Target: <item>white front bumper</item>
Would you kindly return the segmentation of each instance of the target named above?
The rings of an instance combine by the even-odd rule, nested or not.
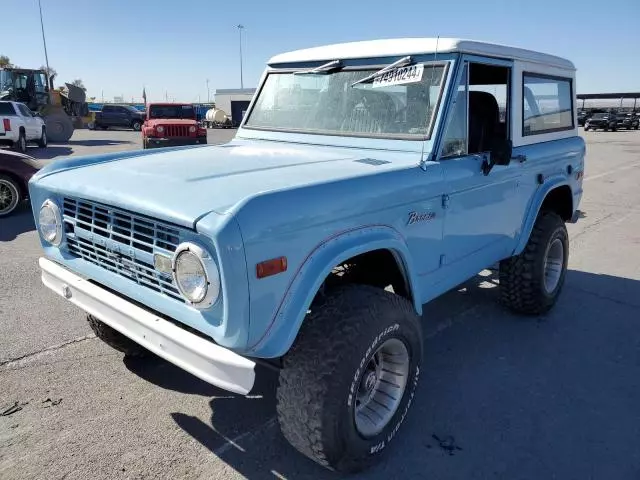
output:
[[[241,394],[247,394],[253,386],[255,378],[255,362],[193,334],[114,294],[84,279],[52,261],[43,257],[38,260],[42,271],[42,282],[52,290],[152,352],[203,380],[226,390]]]

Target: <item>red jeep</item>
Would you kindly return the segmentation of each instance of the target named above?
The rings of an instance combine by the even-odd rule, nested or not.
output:
[[[207,131],[199,126],[196,120],[196,114],[194,106],[190,104],[162,103],[152,103],[147,106],[146,117],[142,130],[143,144],[144,149],[151,148],[198,144],[207,144]]]

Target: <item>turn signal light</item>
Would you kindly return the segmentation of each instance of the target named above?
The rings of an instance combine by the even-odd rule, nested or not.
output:
[[[3,121],[4,130],[8,132],[9,131],[11,131],[11,124],[10,119],[5,118]]]
[[[287,258],[283,256],[280,257],[261,262],[256,265],[256,274],[259,279],[278,274],[287,270]]]

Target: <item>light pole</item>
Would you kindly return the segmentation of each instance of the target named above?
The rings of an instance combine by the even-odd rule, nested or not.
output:
[[[237,27],[239,31],[239,39],[240,61],[240,77],[241,89],[243,89],[243,72],[242,51],[242,30],[244,29],[244,25],[238,24]]]
[[[41,0],[38,0],[39,10],[40,15],[41,27],[43,42],[45,56],[45,60],[47,71],[47,81],[49,89],[53,88],[53,86],[50,77],[50,69],[48,61],[48,57],[44,30],[42,13],[41,4]]]
[[[210,94],[209,83],[209,79],[206,79],[207,91],[207,103],[210,103]]]

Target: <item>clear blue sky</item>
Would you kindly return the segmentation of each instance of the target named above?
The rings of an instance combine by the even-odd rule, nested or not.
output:
[[[207,96],[206,78],[210,80],[211,96],[216,88],[238,88],[240,84],[237,23],[244,24],[244,87],[256,86],[267,59],[276,53],[329,43],[380,38],[425,36],[458,37],[504,43],[567,57],[578,67],[578,93],[640,90],[640,0],[463,0],[440,2],[398,0],[326,0],[319,2],[300,2],[276,0],[215,1],[211,0],[88,0],[42,0],[50,66],[58,69],[58,82],[82,78],[90,95],[110,99],[121,94],[128,100],[140,101],[143,84],[150,100],[164,100],[165,93],[179,101],[205,101]],[[36,0],[0,0],[3,12],[0,52],[20,66],[36,68],[45,63]]]

